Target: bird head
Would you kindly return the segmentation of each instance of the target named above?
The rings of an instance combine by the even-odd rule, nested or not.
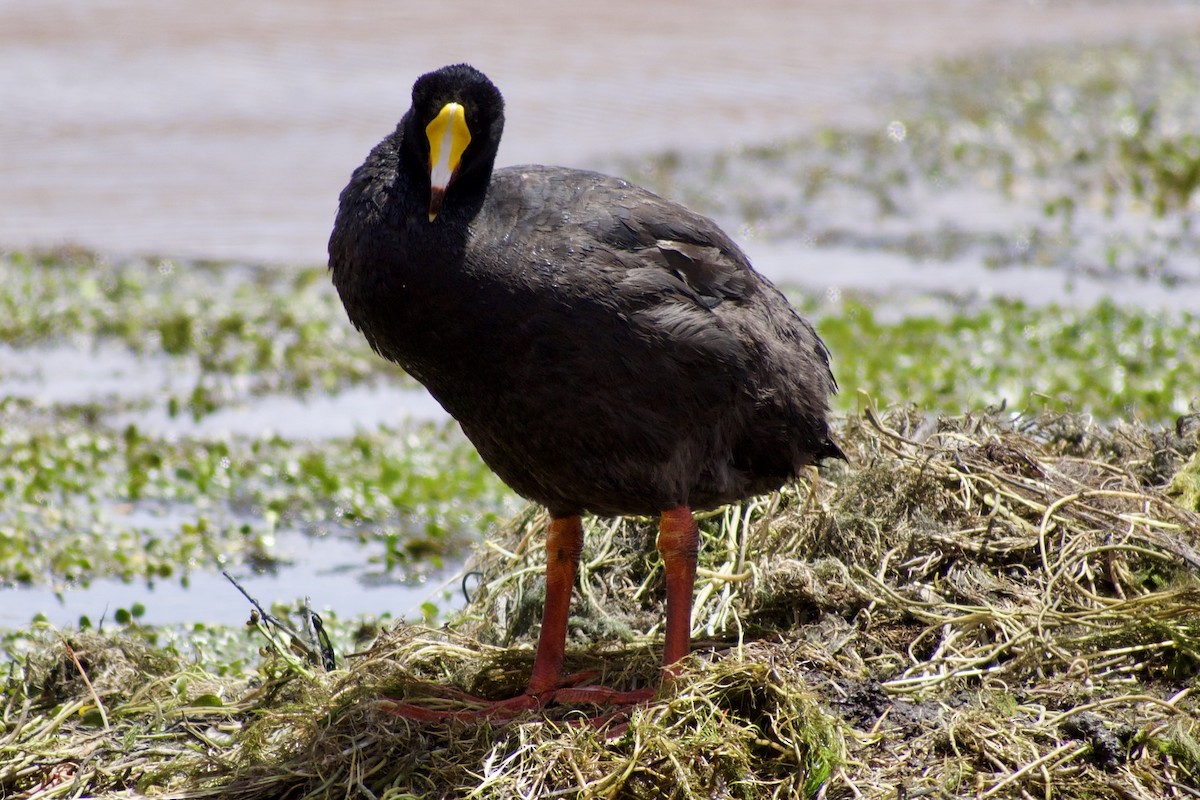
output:
[[[498,90],[483,73],[464,63],[442,68],[420,77],[413,86],[413,136],[427,145],[427,166],[430,185],[429,221],[434,221],[442,211],[451,185],[480,180],[487,185],[503,128],[503,100]]]

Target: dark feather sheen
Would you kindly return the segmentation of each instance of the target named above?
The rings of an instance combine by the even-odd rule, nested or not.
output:
[[[828,398],[836,389],[826,348],[813,330],[711,220],[622,180],[587,171],[537,165],[492,170],[503,122],[501,95],[482,74],[462,64],[421,77],[414,88],[414,106],[355,173],[343,193],[329,248],[333,280],[351,319],[375,350],[420,380],[462,427],[487,464],[511,487],[560,516],[587,511],[608,515],[653,514],[682,505],[707,508],[777,488],[804,466],[826,457],[843,457],[827,431]],[[464,103],[472,139],[438,218],[428,220],[428,149],[424,127],[450,99]]]

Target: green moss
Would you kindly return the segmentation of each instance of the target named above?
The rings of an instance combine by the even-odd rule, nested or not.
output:
[[[1200,511],[1200,449],[1190,459],[1173,477],[1166,491],[1180,507],[1193,511]]]

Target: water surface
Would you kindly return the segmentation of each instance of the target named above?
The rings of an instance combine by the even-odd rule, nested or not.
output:
[[[156,0],[4,0],[0,13],[0,248],[75,242],[106,252],[321,263],[338,193],[353,169],[407,108],[412,80],[422,72],[455,61],[472,61],[495,79],[506,94],[509,120],[499,163],[541,162],[588,166],[598,159],[668,149],[695,150],[769,141],[831,121],[886,126],[878,107],[879,91],[912,68],[943,58],[1040,43],[1102,41],[1200,29],[1200,7],[1190,3],[1018,2],[1011,0],[704,0],[686,3],[453,0],[434,4],[373,0],[264,0],[260,2]]]

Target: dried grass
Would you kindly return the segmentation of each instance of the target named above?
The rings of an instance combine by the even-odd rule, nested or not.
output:
[[[124,790],[179,797],[831,797],[1200,798],[1200,717],[1196,695],[1200,655],[1200,518],[1185,489],[1196,464],[1196,420],[1182,420],[1176,430],[1152,430],[1136,424],[1099,425],[1080,417],[1015,418],[1000,413],[949,419],[869,409],[840,432],[853,466],[836,465],[778,493],[713,513],[706,518],[694,617],[694,654],[685,671],[612,738],[569,709],[504,724],[417,724],[386,714],[381,696],[436,707],[455,702],[437,691],[443,683],[496,698],[520,691],[528,675],[542,599],[542,515],[531,512],[481,551],[476,566],[485,580],[460,620],[445,630],[399,627],[328,675],[276,657],[257,686],[224,684],[212,675],[188,678],[228,697],[219,706],[188,704],[171,688],[184,666],[113,639],[71,638],[36,655],[8,681],[0,735],[0,796],[61,797]],[[568,669],[599,671],[607,685],[630,688],[656,679],[663,579],[651,520],[591,521],[572,618]],[[103,720],[77,714],[104,708]]]

